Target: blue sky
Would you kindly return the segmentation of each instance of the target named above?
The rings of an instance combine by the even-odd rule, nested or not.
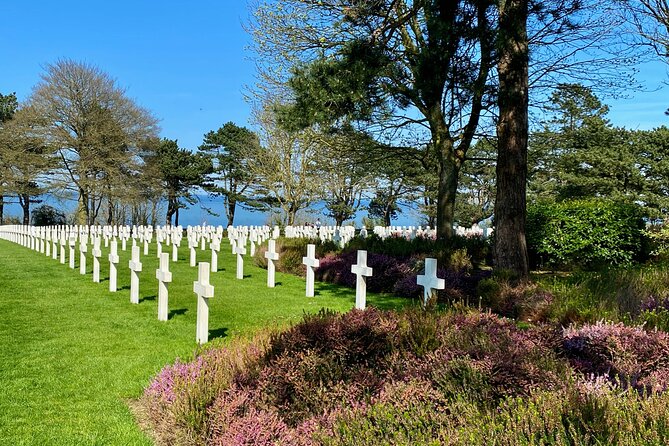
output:
[[[243,98],[245,86],[254,83],[254,67],[249,49],[250,38],[242,27],[250,14],[246,0],[149,1],[141,0],[94,1],[70,0],[53,1],[34,0],[25,2],[3,1],[0,10],[4,19],[0,32],[0,58],[2,65],[0,72],[0,93],[16,92],[20,100],[27,98],[43,70],[43,66],[62,57],[94,64],[115,78],[139,104],[149,109],[161,120],[162,136],[178,140],[182,147],[194,149],[201,143],[203,135],[229,121],[242,125],[249,125],[250,108]],[[648,129],[669,123],[664,111],[669,105],[666,89],[656,90],[668,78],[666,65],[652,62],[641,67],[640,76],[648,91],[630,93],[628,98],[619,100],[603,99],[611,108],[610,118],[614,125],[635,129]]]
[[[29,1],[2,1],[0,8],[4,22],[0,30],[0,93],[16,92],[20,100],[26,99],[40,78],[44,65],[60,58],[68,58],[96,65],[116,79],[139,104],[149,109],[161,120],[162,136],[178,140],[181,146],[194,149],[201,143],[203,134],[229,121],[248,126],[250,109],[243,99],[244,86],[253,83],[254,67],[247,49],[249,38],[242,26],[249,16],[246,1],[221,0],[175,1],[151,1],[135,0],[91,1],[71,0],[51,1],[33,0]]]

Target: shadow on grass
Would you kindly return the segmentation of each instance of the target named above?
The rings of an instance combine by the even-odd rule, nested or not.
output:
[[[125,285],[125,286],[118,288],[117,287],[117,291],[126,290],[130,290],[130,285]]]
[[[149,295],[151,296],[146,296],[139,300],[140,304],[141,303],[145,301],[155,301],[156,299],[156,295]]]
[[[171,319],[175,317],[181,315],[185,315],[183,314],[187,313],[188,309],[184,308],[180,308],[180,309],[171,310],[168,314],[168,319]]]
[[[375,293],[371,294],[367,294],[367,305],[375,307],[382,310],[396,310],[414,304],[417,300],[390,295]],[[355,303],[355,291],[354,289],[326,282],[316,282],[315,287],[315,297],[326,293],[336,298],[343,299],[351,302],[352,307]]]
[[[216,338],[223,338],[227,337],[227,334],[228,328],[224,327],[222,328],[214,329],[209,331],[209,340]]]
[[[315,296],[319,296],[325,293],[329,294],[337,298],[341,298],[349,300],[354,303],[355,299],[355,291],[349,288],[344,287],[330,283],[326,282],[316,282],[314,292]]]

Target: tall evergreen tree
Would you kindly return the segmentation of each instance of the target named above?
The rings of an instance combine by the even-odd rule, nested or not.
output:
[[[184,208],[189,204],[195,204],[194,189],[205,186],[207,175],[211,173],[212,169],[211,159],[200,154],[195,154],[185,149],[180,149],[176,140],[163,139],[154,150],[144,153],[144,157],[147,168],[155,171],[162,185],[167,201],[166,224],[179,225],[179,210]]]
[[[250,171],[248,164],[248,159],[253,156],[260,148],[259,138],[255,133],[245,127],[240,127],[230,121],[215,131],[211,131],[204,135],[203,144],[197,149],[212,160],[213,171],[210,175],[206,191],[223,197],[228,225],[234,225],[234,221],[237,204],[246,204],[252,207],[257,207],[254,198],[250,193],[255,182],[255,178]]]

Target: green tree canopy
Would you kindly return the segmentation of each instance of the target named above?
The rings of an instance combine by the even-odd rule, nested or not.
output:
[[[166,224],[179,225],[179,210],[186,207],[186,203],[193,204],[197,201],[193,193],[196,188],[205,186],[207,175],[212,172],[211,159],[201,154],[195,154],[185,149],[179,148],[177,140],[164,139],[158,143],[154,149],[143,154],[147,169],[155,171],[162,185],[168,204],[166,215]]]
[[[215,131],[211,131],[204,135],[203,144],[197,149],[212,160],[213,170],[209,177],[208,184],[205,189],[213,194],[222,195],[224,202],[228,224],[233,225],[236,208],[237,204],[245,204],[254,208],[258,206],[252,194],[255,178],[248,167],[248,159],[253,156],[260,148],[259,138],[255,133],[245,127],[240,127],[230,121]]]

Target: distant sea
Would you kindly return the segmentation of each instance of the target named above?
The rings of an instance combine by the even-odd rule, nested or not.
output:
[[[180,210],[179,222],[182,226],[207,224],[227,226],[228,224],[223,204],[222,198],[205,195],[197,195],[198,203],[189,206],[185,209]],[[235,215],[235,225],[241,225],[252,226],[269,224],[273,221],[271,213],[249,210],[238,204]],[[417,226],[423,224],[423,219],[417,210],[417,203],[406,203],[401,206],[402,212],[392,221],[392,225],[405,226]],[[323,202],[317,202],[308,209],[301,211],[298,215],[299,222],[314,222],[319,218],[324,225],[334,224],[334,220],[327,217]],[[73,212],[77,203],[73,200],[58,200],[50,196],[46,195],[40,198],[43,202],[67,213]],[[22,218],[22,209],[18,203],[5,203],[4,216]],[[365,209],[357,212],[353,221],[357,227],[361,226],[362,219],[368,215]],[[164,212],[158,223],[164,224]],[[41,204],[32,204],[32,211]],[[210,214],[206,209],[210,209],[215,215]]]

